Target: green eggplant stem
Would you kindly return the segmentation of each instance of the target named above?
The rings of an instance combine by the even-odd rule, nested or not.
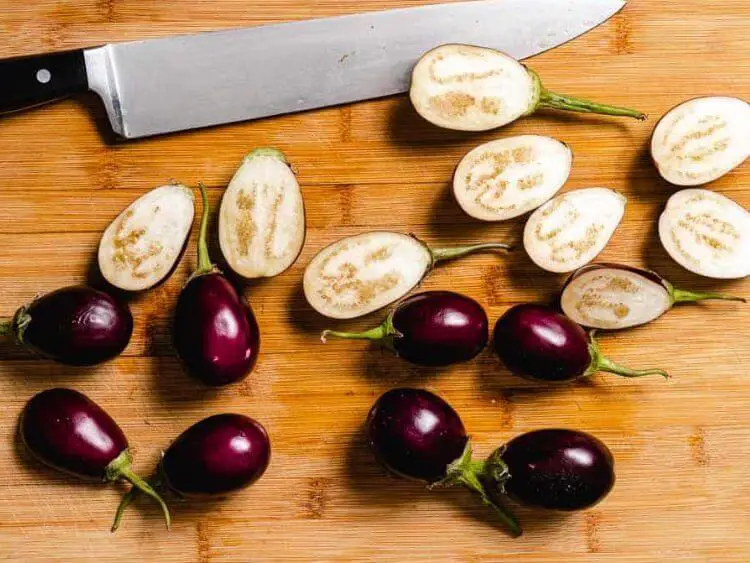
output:
[[[120,526],[123,515],[126,509],[133,501],[137,497],[139,489],[133,486],[122,498],[117,508],[116,514],[111,528],[112,533],[116,532]]]
[[[696,302],[706,300],[721,300],[734,301],[746,303],[746,299],[741,297],[715,292],[694,292],[675,288],[669,293],[673,304],[691,302]]]
[[[516,517],[507,509],[493,500],[482,481],[489,478],[485,462],[472,460],[472,448],[469,440],[462,455],[447,468],[446,478],[435,485],[439,486],[443,485],[448,486],[459,484],[464,486],[478,495],[484,504],[492,508],[509,531],[513,537],[519,537],[522,533],[522,529]]]
[[[646,115],[639,111],[627,108],[603,104],[583,99],[555,93],[542,88],[541,94],[538,107],[547,108],[584,113],[590,113],[615,116],[631,117],[642,121],[646,119]]]
[[[132,456],[127,448],[107,466],[105,476],[105,481],[112,482],[122,479],[129,481],[133,485],[133,489],[137,489],[156,500],[162,509],[167,529],[171,529],[171,518],[169,510],[165,502],[159,494],[144,480],[132,470]],[[122,512],[129,503],[126,503],[122,508],[118,507],[118,512],[112,527],[112,531],[116,530],[119,525],[119,521],[122,516]]]
[[[532,69],[526,68],[533,81],[535,93],[537,97],[537,103],[531,107],[528,113],[531,113],[538,108],[549,108],[567,111],[598,114],[616,116],[631,117],[642,121],[646,119],[646,115],[639,111],[622,107],[602,104],[584,99],[551,92],[544,87],[539,76]]]
[[[0,337],[4,337],[12,335],[13,331],[13,322],[11,321],[0,322]]]
[[[512,246],[502,243],[483,243],[481,244],[457,247],[443,248],[429,249],[432,256],[433,264],[439,262],[462,257],[472,253],[487,250],[511,250]]]
[[[207,196],[206,188],[203,183],[199,183],[198,186],[201,194],[202,204],[202,212],[199,231],[197,247],[198,251],[198,266],[193,276],[197,276],[210,273],[214,270],[214,266],[211,262],[208,250],[207,239],[207,231],[210,208]]]
[[[321,342],[326,343],[328,337],[333,337],[345,339],[354,339],[363,340],[380,341],[393,336],[401,336],[400,332],[392,325],[393,314],[391,313],[381,325],[362,332],[346,332],[330,330],[324,330],[321,335]]]
[[[640,370],[635,370],[618,364],[603,356],[595,339],[595,329],[589,333],[590,339],[588,346],[591,358],[591,363],[584,376],[591,375],[599,371],[603,371],[624,377],[634,378],[652,375],[659,375],[667,379],[671,376],[664,370],[657,368],[651,368]]]

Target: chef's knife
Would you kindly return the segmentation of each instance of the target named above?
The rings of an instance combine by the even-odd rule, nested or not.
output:
[[[624,0],[485,0],[434,5],[151,40],[111,44],[94,48],[0,61],[0,113],[18,110],[93,89],[103,100],[113,130],[128,139],[288,113],[395,94],[408,90],[410,70],[423,53],[444,43],[465,43],[495,48],[522,60],[568,41],[601,24],[624,6]]]

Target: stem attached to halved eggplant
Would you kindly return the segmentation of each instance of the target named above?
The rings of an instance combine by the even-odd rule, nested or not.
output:
[[[675,288],[670,284],[667,289],[672,304],[691,302],[697,302],[707,300],[723,300],[747,303],[746,299],[741,297],[715,292],[696,292]]]
[[[209,212],[209,207],[206,189],[205,185],[201,181],[198,185],[201,194],[202,204],[202,212],[197,245],[198,257],[198,265],[192,277],[196,277],[202,275],[211,273],[216,271],[215,265],[211,262],[208,250],[207,239],[207,232]]]
[[[598,371],[602,371],[614,374],[623,377],[634,378],[652,375],[659,375],[669,380],[670,376],[665,370],[657,368],[651,368],[640,370],[636,370],[617,364],[606,357],[601,352],[598,343],[595,338],[596,329],[589,332],[589,342],[588,347],[591,360],[591,364],[584,374],[584,376],[592,375]]]
[[[433,265],[439,262],[459,258],[477,252],[488,250],[509,250],[513,249],[510,245],[502,243],[483,243],[479,244],[458,247],[438,248],[428,248],[432,257],[432,261]]]
[[[533,105],[528,113],[532,113],[539,108],[549,108],[567,111],[598,114],[616,116],[631,117],[642,121],[646,119],[646,115],[639,111],[627,108],[599,103],[580,98],[555,93],[548,90],[544,87],[539,76],[532,70],[527,68],[528,73],[532,77],[538,97],[537,103]]]

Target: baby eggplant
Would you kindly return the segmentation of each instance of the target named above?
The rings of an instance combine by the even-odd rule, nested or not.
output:
[[[158,493],[132,470],[132,457],[126,437],[114,420],[98,405],[81,393],[71,389],[57,388],[44,391],[36,395],[26,404],[20,420],[20,434],[24,444],[34,456],[47,465],[85,480],[107,482],[114,482],[122,478],[132,483],[133,489],[142,491],[157,501],[161,506],[168,529],[170,525],[170,515],[166,505]]]
[[[129,343],[133,328],[133,318],[128,307],[106,293],[84,286],[71,286],[43,295],[17,311],[12,321],[0,324],[0,334],[13,334],[18,342],[41,356],[67,365],[86,366],[97,364],[113,358],[121,353]]]
[[[695,98],[682,103],[663,116],[654,129],[651,140],[651,154],[661,176],[670,183],[682,186],[694,186],[704,184],[720,178],[744,162],[750,154],[750,106],[746,101],[732,97],[716,96]]]
[[[244,379],[251,371],[256,363],[260,344],[260,333],[254,314],[232,285],[210,261],[206,240],[209,209],[205,187],[200,185],[203,207],[198,243],[198,267],[180,293],[175,313],[173,334],[174,346],[188,373],[208,385],[221,386]]]
[[[721,279],[733,279],[747,277],[750,273],[750,213],[730,198],[705,189],[686,189],[671,195],[659,220],[659,237],[666,252],[680,265],[690,271],[706,277]]]
[[[246,156],[224,193],[220,209],[218,231],[221,250],[230,268],[244,278],[272,277],[281,273],[292,265],[301,252],[305,237],[305,214],[302,194],[294,173],[282,152],[272,148],[258,148]]]
[[[481,472],[477,472],[477,464],[471,461],[471,446],[463,424],[457,412],[441,398],[426,390],[407,388],[389,390],[378,399],[369,412],[366,425],[369,444],[375,456],[389,471],[400,476],[426,483],[430,486],[460,484],[477,493],[485,504],[494,508],[503,522],[516,537],[522,533],[516,518],[490,498],[481,479]]]
[[[344,238],[323,249],[311,260],[304,273],[303,283],[305,296],[309,304],[322,315],[336,319],[347,319],[360,317],[384,307],[400,299],[421,282],[437,262],[464,256],[477,251],[497,249],[510,249],[508,245],[500,243],[490,243],[459,247],[433,249],[414,236],[393,232],[377,231]]]
[[[745,299],[715,292],[694,292],[676,288],[669,282],[654,272],[624,265],[607,263],[596,263],[584,267],[575,272],[566,282],[561,294],[561,309],[571,320],[586,327],[604,329],[621,329],[645,324],[656,319],[665,313],[675,304],[715,299],[746,302]]]
[[[572,191],[559,195],[536,210],[527,221],[524,232],[524,246],[530,258],[541,268],[551,272],[560,273],[573,271],[593,260],[606,246],[623,217],[627,198],[612,190],[604,188],[589,188]]]
[[[492,49],[460,44],[448,44],[436,48],[423,55],[413,70],[410,91],[410,98],[416,110],[423,118],[437,126],[449,129],[465,131],[484,131],[500,127],[542,108],[551,108],[570,111],[632,117],[643,120],[646,115],[634,110],[600,104],[578,98],[553,93],[544,88],[537,74],[506,54]]]
[[[660,369],[635,370],[618,365],[602,355],[592,332],[588,335],[580,326],[564,315],[547,306],[534,304],[524,304],[511,307],[496,323],[494,337],[495,351],[510,372],[520,377],[540,381],[550,382],[571,381],[603,371],[626,377],[639,377],[649,375],[660,375],[666,378],[668,374]]]
[[[241,414],[219,414],[201,420],[183,432],[168,448],[163,454],[156,481],[163,486],[182,497],[187,497],[224,494],[247,487],[256,481],[265,473],[270,461],[271,447],[267,432],[259,422]],[[123,497],[118,508],[112,531],[118,528],[125,509],[139,492],[132,490]]]
[[[587,509],[601,501],[612,489],[615,483],[614,460],[608,447],[595,437],[583,432],[564,429],[547,429],[534,431],[518,436],[491,454],[484,465],[484,472],[489,478],[498,493],[506,494],[521,505],[561,511],[573,511]]]
[[[352,339],[362,339],[382,341],[400,357],[414,364],[428,366],[444,366],[472,359],[484,349],[488,341],[488,318],[481,305],[469,297],[448,291],[430,291],[411,296],[396,305],[381,325],[365,332],[354,333],[325,330],[322,336],[323,343],[328,336]]]
[[[98,264],[103,277],[113,286],[126,291],[141,291],[153,287],[165,279],[174,269],[186,246],[194,216],[194,194],[188,187],[180,184],[171,184],[154,189],[136,200],[116,218],[104,232],[98,250]]]
[[[472,150],[461,160],[454,174],[453,187],[454,195],[461,208],[470,216],[485,221],[501,221],[519,216],[538,207],[554,196],[567,180],[571,170],[572,152],[568,146],[550,137],[534,135],[523,135],[488,142]]]

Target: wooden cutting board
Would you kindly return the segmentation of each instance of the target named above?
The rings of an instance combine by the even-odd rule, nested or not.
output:
[[[523,220],[483,225],[463,215],[448,192],[452,171],[460,156],[479,143],[511,134],[536,133],[554,136],[571,145],[576,157],[567,189],[607,185],[629,196],[627,216],[600,258],[653,267],[679,286],[750,295],[750,280],[716,283],[688,274],[665,255],[656,237],[656,218],[674,188],[659,179],[648,159],[647,140],[657,117],[682,100],[704,94],[750,95],[750,15],[746,0],[633,0],[622,13],[586,36],[529,61],[551,89],[638,108],[652,116],[648,122],[544,113],[495,132],[468,135],[438,130],[421,121],[402,97],[129,143],[114,143],[96,98],[71,101],[0,119],[0,316],[7,317],[36,294],[88,280],[95,272],[95,250],[104,227],[134,198],[174,177],[187,183],[206,182],[215,205],[242,156],[255,146],[279,146],[297,167],[308,211],[308,240],[296,266],[278,278],[248,284],[245,294],[255,309],[263,334],[261,358],[254,374],[241,384],[213,392],[187,378],[169,349],[169,319],[179,290],[195,263],[194,244],[168,283],[133,300],[136,331],[122,358],[94,369],[76,369],[38,360],[7,343],[0,346],[0,559],[23,561],[231,561],[546,562],[750,562],[750,376],[750,305],[722,303],[680,307],[647,327],[602,337],[602,349],[613,358],[633,366],[660,365],[674,374],[674,379],[623,380],[602,374],[568,387],[536,387],[513,377],[487,352],[471,363],[444,370],[418,369],[364,343],[318,342],[323,327],[363,328],[380,322],[380,313],[359,321],[330,323],[313,313],[302,298],[300,282],[304,266],[318,249],[340,237],[380,227],[413,232],[434,244],[520,240]],[[386,476],[363,444],[361,425],[376,396],[395,385],[424,386],[441,394],[461,413],[480,455],[530,429],[565,426],[592,432],[608,443],[617,459],[617,487],[604,503],[585,513],[554,517],[519,509],[527,534],[510,540],[478,500],[462,490],[426,492],[421,486]],[[129,435],[139,472],[148,476],[163,448],[187,426],[210,414],[235,410],[260,419],[272,435],[273,459],[266,476],[253,487],[225,500],[174,504],[174,529],[167,534],[154,505],[139,501],[116,536],[108,528],[123,487],[85,485],[45,468],[25,454],[16,437],[17,417],[28,397],[52,386],[70,386],[85,392],[109,411]],[[145,0],[0,1],[0,57],[116,41],[420,4],[420,0],[404,1],[184,0],[176,3]],[[563,279],[537,269],[520,249],[512,254],[475,256],[437,269],[424,284],[425,289],[451,288],[476,298],[485,306],[492,322],[514,303],[551,299]],[[708,186],[750,208],[750,164]]]

